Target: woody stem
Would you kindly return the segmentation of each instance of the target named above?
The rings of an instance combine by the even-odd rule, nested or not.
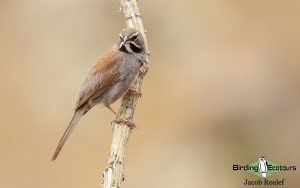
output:
[[[143,79],[146,74],[148,70],[148,58],[143,64],[143,66],[140,71],[139,75],[127,93],[123,96],[121,102],[122,100],[118,113],[121,118],[129,121],[116,121],[116,120],[112,122],[113,130],[113,134],[111,148],[108,161],[106,167],[104,174],[104,180],[103,184],[104,188],[120,188],[121,184],[124,180],[124,161],[125,152],[128,142],[130,136],[133,130],[133,126],[131,126],[128,122],[132,122],[136,106],[140,95],[136,95],[141,93],[141,88]],[[139,30],[142,34],[145,40],[146,48],[147,53],[148,50],[147,42],[142,20],[141,18],[136,0],[120,0],[121,8],[126,20],[127,27],[133,27]]]

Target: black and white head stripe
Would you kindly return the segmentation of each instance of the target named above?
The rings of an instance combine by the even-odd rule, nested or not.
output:
[[[127,38],[130,40],[135,40],[139,34],[139,32],[136,32],[134,33]]]
[[[128,36],[124,35],[126,36],[120,34],[119,36],[121,41],[119,45],[119,50],[123,52],[132,54],[135,53],[141,53],[143,49],[142,49],[143,47],[139,45],[138,35],[140,34],[139,32],[135,32]]]
[[[135,53],[140,53],[142,51],[142,47],[136,44],[135,42],[131,41],[127,43],[131,44],[130,45],[131,50]]]
[[[120,40],[121,38],[120,42],[119,47],[118,45],[119,49],[123,48],[124,49],[125,48],[124,45],[125,44],[127,40],[127,36],[122,36],[124,35],[119,34]]]

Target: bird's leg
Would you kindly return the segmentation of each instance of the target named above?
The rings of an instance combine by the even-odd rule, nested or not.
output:
[[[123,119],[109,106],[111,105],[106,105],[107,108],[112,112],[120,119]]]
[[[111,108],[110,105],[106,105],[106,107],[116,115],[118,119],[114,121],[117,123],[123,123],[127,125],[131,128],[134,129],[132,128],[136,128],[136,125],[132,122],[124,119]]]

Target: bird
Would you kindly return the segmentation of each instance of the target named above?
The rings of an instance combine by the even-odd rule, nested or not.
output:
[[[61,138],[51,160],[56,160],[62,148],[82,116],[86,114],[91,108],[98,104],[102,104],[115,114],[119,119],[125,121],[109,106],[114,102],[124,95],[129,89],[132,84],[135,80],[139,73],[140,68],[142,67],[147,58],[148,54],[146,51],[146,44],[143,35],[136,28],[126,28],[120,31],[116,45],[115,44],[100,56],[96,64],[91,69],[81,87],[73,116],[69,124]]]

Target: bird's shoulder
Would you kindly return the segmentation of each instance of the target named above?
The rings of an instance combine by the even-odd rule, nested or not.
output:
[[[97,61],[97,62],[92,68],[89,74],[89,75],[94,76],[103,74],[110,70],[111,70],[112,67],[117,66],[119,61],[120,57],[119,51],[118,51],[116,46],[115,45],[113,46],[107,50],[103,54]]]

